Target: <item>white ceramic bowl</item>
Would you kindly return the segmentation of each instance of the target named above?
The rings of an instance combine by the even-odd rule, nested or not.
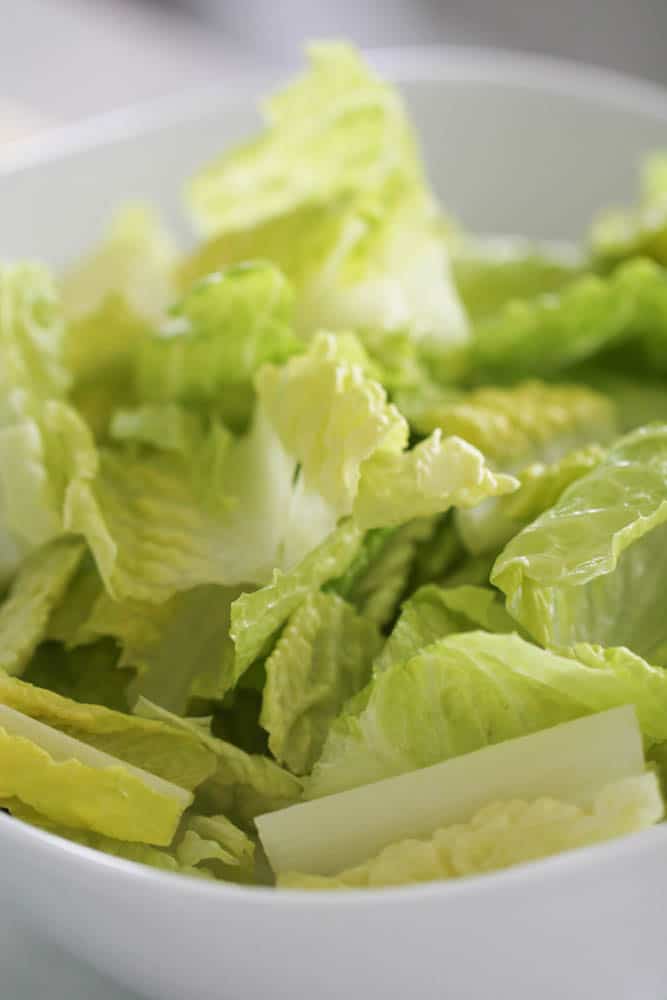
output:
[[[255,1000],[262,998],[473,1000],[655,1000],[666,993],[667,965],[663,928],[667,887],[667,829],[659,828],[629,839],[495,875],[448,884],[351,894],[282,893],[199,882],[149,870],[72,845],[0,815],[0,904],[124,984],[157,1000]],[[422,137],[431,176],[445,204],[472,227],[490,232],[518,231],[545,237],[578,236],[597,207],[631,196],[636,165],[644,153],[667,142],[667,95],[651,86],[573,66],[509,55],[424,50],[379,58],[401,82]],[[36,255],[58,264],[88,246],[114,203],[127,197],[150,196],[181,226],[177,198],[183,181],[201,161],[255,127],[254,95],[210,95],[163,111],[120,116],[18,152],[0,175],[0,256]]]

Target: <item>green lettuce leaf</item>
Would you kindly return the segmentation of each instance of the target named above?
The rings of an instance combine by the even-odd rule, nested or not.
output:
[[[132,406],[138,402],[135,373],[137,356],[143,342],[147,338],[150,327],[146,318],[135,312],[120,295],[110,295],[93,311],[68,323],[65,341],[64,358],[73,377],[71,401],[90,426],[97,440],[105,438],[115,409],[120,406]]]
[[[310,594],[292,615],[266,663],[266,685],[264,689],[260,722],[269,734],[269,746],[275,758],[297,775],[309,772],[322,749],[329,726],[348,699],[357,693],[370,679],[372,662],[381,645],[380,635],[375,625],[355,612],[344,600],[334,594]]]
[[[190,875],[196,877],[210,877],[210,873],[204,869],[187,867],[180,864],[172,851],[147,844],[120,840],[87,830],[73,828],[54,822],[27,806],[18,799],[0,800],[1,806],[9,811],[15,818],[73,842],[125,860],[150,866],[160,870]]]
[[[433,519],[416,519],[396,528],[373,529],[367,533],[357,555],[346,572],[340,578],[325,585],[325,589],[339,594],[355,607],[360,614],[380,627],[386,626],[394,618],[401,596],[405,591],[419,553],[429,546],[437,529]]]
[[[473,323],[491,315],[511,301],[519,299],[531,299],[545,294],[559,291],[581,273],[582,261],[576,249],[568,245],[552,244],[534,244],[520,239],[489,238],[483,239],[464,240],[461,246],[456,248],[452,258],[452,266],[456,285],[467,313]]]
[[[306,488],[320,493],[339,515],[350,514],[359,483],[362,463],[380,449],[402,450],[407,445],[408,427],[396,408],[387,402],[386,393],[378,383],[365,376],[360,367],[342,356],[336,338],[322,333],[313,342],[308,354],[293,359],[282,368],[274,366],[264,368],[257,378],[257,389],[262,403],[284,446],[300,463]]]
[[[126,206],[116,213],[99,247],[67,273],[61,283],[63,302],[68,319],[75,320],[95,312],[113,297],[122,297],[131,311],[154,322],[160,321],[173,294],[172,272],[176,259],[176,251],[172,240],[150,205],[135,203]],[[78,374],[77,351],[83,351],[88,362],[93,359],[91,345],[71,341],[72,334],[68,333],[69,349],[75,353],[68,356],[68,361],[73,363],[73,370]]]
[[[287,281],[276,267],[264,261],[242,263],[201,279],[171,311],[171,319],[143,342],[136,361],[137,392],[140,398],[160,402],[183,402],[188,404],[213,406],[226,422],[240,430],[247,424],[252,413],[253,397],[252,379],[256,371],[266,362],[281,363],[304,348],[292,329],[293,293]]]
[[[492,316],[477,324],[472,345],[472,371],[485,381],[505,381],[523,377],[554,375],[609,351],[620,349],[623,364],[640,370],[665,373],[665,344],[667,340],[667,277],[663,268],[648,260],[636,259],[622,265],[608,277],[587,275],[574,281],[562,291],[528,301],[520,300],[512,302]]]
[[[192,800],[192,795],[181,788],[79,741],[2,704],[0,711],[0,800],[17,799],[55,823],[85,829],[117,839],[163,845],[171,842],[183,812]]]
[[[563,458],[550,464],[539,462],[530,464],[517,475],[519,487],[516,492],[506,497],[490,498],[472,509],[457,511],[455,515],[459,535],[468,551],[476,555],[484,553],[498,553],[510,539],[546,510],[554,505],[568,486],[596,467],[604,456],[605,452],[599,445],[592,444],[569,453]]]
[[[498,592],[489,587],[470,585],[447,588],[431,585],[420,587],[404,604],[399,618],[374,665],[374,672],[381,672],[399,663],[408,661],[422,649],[447,636],[480,628],[493,633],[508,633],[516,630],[516,623],[507,612]]]
[[[302,784],[299,779],[284,770],[268,757],[248,753],[228,742],[210,735],[210,719],[187,719],[176,716],[140,697],[134,710],[141,717],[164,722],[197,739],[203,747],[215,754],[217,764],[214,772],[198,790],[198,800],[207,812],[223,813],[244,827],[250,827],[255,816],[291,805],[302,796]]]
[[[233,676],[234,648],[229,632],[231,603],[242,593],[241,589],[208,585],[177,594],[162,604],[134,601],[116,602],[105,593],[99,597],[79,635],[79,643],[105,637],[113,638],[122,651],[118,666],[133,668],[138,673],[128,688],[128,697],[133,702],[139,695],[177,714],[184,714],[191,697],[221,699],[231,685]]]
[[[465,551],[456,526],[455,511],[451,511],[436,519],[432,536],[421,541],[417,547],[408,588],[412,592],[421,586],[444,579],[465,558]]]
[[[352,49],[339,43],[311,46],[309,71],[266,103],[267,130],[256,139],[224,155],[195,177],[189,189],[190,203],[200,227],[213,238],[183,268],[185,282],[233,263],[262,256],[276,262],[297,291],[297,325],[303,335],[322,329],[391,334],[408,332],[412,339],[446,345],[466,340],[467,326],[451,276],[439,220],[419,162],[414,137],[398,94],[377,78]]]
[[[438,640],[407,661],[400,661],[379,673],[332,725],[321,757],[307,783],[306,796],[314,798],[420,768],[490,745],[534,732],[585,715],[628,704],[634,704],[647,747],[662,742],[667,735],[667,674],[624,649],[608,651],[578,646],[566,657],[541,649],[515,635],[467,632]]]
[[[36,265],[20,264],[0,267],[0,351],[3,360],[0,372],[0,587],[11,577],[22,557],[31,549],[53,539],[62,529],[61,505],[67,478],[83,460],[85,431],[63,401],[70,380],[62,359],[64,325],[56,288],[48,272]]]
[[[0,606],[0,669],[11,675],[19,675],[24,671],[34,651],[45,636],[51,611],[60,601],[82,558],[84,550],[83,545],[76,539],[57,539],[32,553],[22,564],[6,598]]]
[[[655,420],[667,421],[667,381],[654,378],[644,377],[640,375],[624,374],[618,371],[593,365],[584,365],[572,371],[571,375],[579,382],[588,384],[598,392],[603,394],[613,403],[616,422],[620,433],[624,433]]]
[[[363,528],[397,525],[415,517],[430,517],[453,507],[473,507],[488,497],[501,496],[513,492],[517,487],[517,480],[508,475],[493,472],[480,451],[463,439],[454,436],[443,439],[440,430],[436,431],[409,451],[399,453],[381,450],[365,462],[354,507],[354,517]]]
[[[362,545],[363,534],[354,522],[348,519],[344,521],[320,546],[312,551],[294,569],[286,573],[275,572],[271,583],[252,593],[245,593],[232,604],[230,633],[235,645],[235,680],[239,678],[266,649],[272,638],[290,616],[309,595],[315,593],[328,581],[341,576],[348,568]]]
[[[590,808],[546,798],[529,802],[518,800],[493,802],[482,808],[466,823],[439,829],[427,840],[406,840],[393,844],[365,863],[330,877],[289,873],[278,876],[278,886],[284,888],[323,889],[369,888],[450,879],[497,870],[622,836],[647,828],[661,821],[664,815],[664,805],[656,778],[652,773],[636,777],[626,778],[605,787],[597,796]]]
[[[629,647],[648,659],[667,641],[667,631],[662,600],[666,569],[663,555],[667,534],[667,425],[655,424],[639,429],[620,439],[593,470],[570,485],[556,503],[513,539],[499,556],[490,579],[506,594],[508,611],[542,645],[568,647],[579,641]]]
[[[253,870],[255,846],[247,835],[224,816],[205,816],[193,814],[184,821],[182,831],[175,845],[175,855],[180,865],[185,869],[202,867],[206,869],[212,866],[214,871],[219,863],[225,869],[238,869],[240,873],[251,875]]]
[[[551,384],[530,380],[511,387],[480,388],[454,400],[442,403],[435,401],[433,407],[424,409],[418,419],[418,430],[426,435],[438,428],[446,435],[456,435],[478,448],[496,467],[517,473],[533,462],[554,463],[572,450],[592,442],[605,442],[613,438],[616,432],[614,406],[602,395],[581,385]]]
[[[42,643],[33,656],[22,677],[25,682],[34,686],[47,689],[66,698],[85,704],[101,705],[119,712],[127,712],[129,708],[127,688],[134,675],[132,671],[119,668],[119,651],[114,641],[107,638],[85,647],[68,650],[61,643],[50,641]]]
[[[644,162],[640,182],[640,197],[638,206],[632,210],[614,209],[606,211],[595,220],[590,233],[591,250],[597,263],[607,267],[636,256],[648,256],[663,264],[667,264],[667,153],[655,153]]]
[[[0,673],[0,704],[94,748],[153,774],[183,788],[195,789],[212,773],[215,767],[215,756],[193,736],[168,723],[137,718],[99,705],[82,704],[54,693]]]

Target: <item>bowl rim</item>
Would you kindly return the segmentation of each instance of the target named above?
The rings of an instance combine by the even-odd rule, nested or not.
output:
[[[192,899],[215,901],[222,893],[231,902],[252,906],[326,907],[387,905],[439,898],[454,902],[462,897],[484,897],[491,891],[518,891],[527,883],[538,885],[541,893],[566,891],[565,877],[577,879],[583,868],[591,873],[591,866],[597,861],[596,872],[612,871],[629,859],[643,853],[664,853],[667,846],[667,825],[661,824],[602,843],[588,845],[547,857],[524,862],[508,868],[452,879],[393,886],[338,890],[326,889],[276,888],[272,886],[243,885],[217,880],[200,879],[185,873],[166,871],[137,862],[111,855],[33,826],[12,816],[0,813],[0,842],[7,834],[19,849],[25,849],[26,836],[35,850],[48,854],[54,864],[61,863],[65,854],[69,864],[94,872],[104,870],[115,880],[140,880],[146,890],[187,892]]]
[[[667,121],[667,87],[633,75],[573,60],[496,47],[434,44],[363,49],[364,54],[378,71],[400,86],[423,82],[494,83],[499,86],[522,85],[531,90],[558,96],[582,97],[613,109],[622,109]],[[69,124],[55,125],[34,136],[11,142],[0,155],[0,180],[12,174],[140,135],[184,124],[204,114],[247,107],[250,100],[254,106],[284,75],[285,65],[277,64],[266,70],[249,71],[223,83],[193,88],[182,94],[161,97],[116,109]]]
[[[285,889],[200,880],[175,872],[163,871],[89,848],[0,812],[0,839],[7,836],[20,850],[27,840],[34,850],[45,852],[55,861],[64,856],[92,871],[107,870],[119,879],[140,879],[146,888],[177,890],[198,899],[221,899],[221,895],[238,904],[319,908],[323,907],[393,905],[436,897],[449,900],[514,889],[539,878],[541,887],[557,878],[561,890],[564,876],[576,878],[584,865],[615,866],[657,845],[662,852],[667,844],[667,828],[660,826],[601,844],[587,846],[499,871],[457,879],[392,887],[341,891]],[[609,108],[628,110],[667,122],[667,87],[623,73],[569,60],[491,47],[429,45],[370,49],[366,53],[373,66],[398,85],[415,82],[488,83],[524,86],[532,91],[583,98]],[[51,128],[38,136],[13,143],[0,159],[0,179],[134,137],[187,123],[202,114],[247,107],[272,86],[280,72],[279,65],[272,73],[261,72],[240,76],[229,84],[194,89],[181,96],[162,98],[105,113],[74,124]]]

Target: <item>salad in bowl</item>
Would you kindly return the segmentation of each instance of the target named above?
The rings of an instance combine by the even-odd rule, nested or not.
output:
[[[30,260],[5,263],[0,274],[0,806],[10,817],[118,857],[197,878],[302,889],[362,888],[454,879],[487,872],[633,833],[662,821],[667,741],[667,254],[667,155],[647,160],[636,207],[602,213],[581,246],[475,236],[436,203],[401,96],[344,44],[313,45],[307,71],[266,103],[264,131],[200,170],[185,192],[198,239],[193,249],[179,247],[149,205],[121,206],[102,244],[63,275]]]

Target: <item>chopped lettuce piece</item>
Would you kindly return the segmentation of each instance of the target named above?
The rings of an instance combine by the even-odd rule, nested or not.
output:
[[[75,320],[94,312],[115,297],[123,298],[131,311],[154,322],[160,321],[173,293],[172,271],[176,260],[176,251],[171,238],[152,208],[146,204],[135,203],[126,206],[116,213],[100,246],[65,275],[61,284],[63,301],[68,319]],[[93,360],[91,346],[76,337],[76,343],[68,343],[68,360],[74,371],[78,372],[79,351],[84,352],[88,360]]]
[[[160,870],[190,875],[196,877],[210,877],[210,873],[200,868],[192,868],[181,865],[171,850],[157,847],[149,844],[125,841],[106,836],[86,830],[69,827],[51,820],[27,806],[18,798],[0,800],[0,807],[5,808],[15,818],[50,833],[86,847],[97,850],[115,857],[156,868]]]
[[[0,266],[0,351],[2,355],[0,374],[0,586],[4,585],[14,572],[23,556],[32,548],[51,540],[62,531],[61,504],[67,478],[82,455],[83,433],[63,400],[70,380],[62,358],[64,325],[56,288],[47,271],[35,265]]]
[[[309,595],[318,591],[327,581],[337,578],[346,571],[357,554],[362,543],[363,535],[355,523],[348,519],[342,523],[322,544],[307,555],[304,560],[288,573],[275,572],[271,583],[252,593],[245,593],[232,604],[230,633],[235,645],[235,679],[241,676],[264,650],[271,639],[289,617]]]
[[[599,445],[592,444],[569,453],[563,458],[550,464],[534,462],[518,473],[519,489],[507,497],[489,498],[474,508],[456,511],[455,515],[459,535],[468,551],[476,555],[484,553],[499,553],[503,546],[532,521],[555,504],[568,486],[596,467],[604,456],[605,452]]]
[[[215,753],[217,765],[214,772],[198,790],[198,801],[205,805],[207,812],[220,812],[245,827],[251,825],[255,816],[291,805],[302,797],[302,784],[300,780],[283,769],[268,757],[248,753],[227,741],[211,736],[210,719],[187,719],[176,716],[140,697],[134,711],[143,718],[165,722],[196,738],[207,749]]]
[[[432,536],[418,543],[409,584],[410,591],[414,591],[420,586],[444,579],[465,558],[465,551],[460,538],[454,516],[456,512],[450,511],[436,519]]]
[[[0,673],[0,705],[26,716],[89,746],[151,773],[183,788],[194,789],[212,773],[216,765],[214,754],[191,733],[185,732],[169,723],[137,718],[99,705],[82,704]]]
[[[291,807],[257,819],[262,843],[277,874],[292,871],[329,875],[368,860],[388,845],[406,839],[430,837],[436,829],[467,822],[481,808],[493,801],[515,799],[531,800],[545,796],[588,807],[602,788],[610,783],[642,775],[645,766],[641,737],[635,712],[627,706],[563,724],[479,750],[441,763]]]
[[[69,650],[80,643],[84,627],[95,603],[103,592],[103,585],[91,554],[86,551],[61,600],[53,609],[46,628],[45,639],[61,643]]]
[[[293,283],[297,293],[297,324],[305,337],[319,329],[393,334],[406,332],[417,341],[432,341],[441,347],[466,341],[467,325],[451,275],[437,212],[420,165],[414,138],[398,94],[376,77],[351,48],[339,43],[311,46],[309,71],[266,103],[267,129],[256,139],[228,153],[201,172],[190,185],[190,202],[200,227],[213,238],[186,263],[182,276],[185,282],[240,261],[260,257],[274,261]]]
[[[94,748],[3,704],[0,709],[0,799],[16,798],[54,822],[85,829],[118,839],[164,845],[171,842],[184,809],[192,802],[192,794],[175,785]]]
[[[292,615],[266,663],[266,677],[260,722],[269,735],[269,746],[275,758],[297,775],[309,772],[322,749],[330,725],[348,699],[357,693],[370,679],[372,662],[381,645],[380,635],[374,624],[358,614],[341,598],[333,594],[310,594]]]
[[[635,375],[628,375],[611,369],[592,366],[582,366],[570,373],[576,380],[589,385],[609,398],[613,404],[619,433],[625,433],[638,427],[656,420],[667,422],[667,381]]]
[[[456,285],[467,313],[473,323],[491,315],[511,301],[519,299],[531,299],[538,296],[559,291],[581,273],[583,261],[576,248],[566,244],[535,244],[520,239],[496,238],[465,240],[452,257],[453,272]]]
[[[647,748],[667,738],[667,673],[623,649],[605,655],[577,646],[571,656],[561,656],[528,643],[517,635],[467,632],[436,641],[406,662],[399,662],[380,673],[331,726],[324,750],[307,783],[307,796],[314,798],[415,769],[604,709],[630,704],[636,708]]]
[[[493,472],[480,451],[463,439],[454,436],[443,439],[440,429],[409,451],[397,453],[381,449],[365,462],[354,507],[354,516],[363,528],[397,525],[415,517],[430,517],[453,507],[472,507],[489,497],[503,496],[514,491],[519,484],[513,476]]]
[[[213,405],[223,419],[240,429],[249,421],[253,402],[252,380],[257,370],[266,362],[280,364],[304,348],[292,328],[293,294],[289,284],[279,270],[266,261],[244,263],[210,275],[196,283],[178,305],[172,308],[170,320],[144,340],[138,353],[136,376],[140,398],[161,402],[182,402],[192,405]],[[246,403],[245,412],[241,409],[244,399]]]
[[[425,585],[418,589],[404,604],[399,618],[374,665],[374,672],[380,672],[402,662],[407,662],[421,650],[436,641],[449,635],[481,628],[493,633],[508,633],[516,630],[517,625],[505,609],[499,593],[489,587],[469,585],[447,588],[431,585]]]
[[[88,646],[75,649],[67,649],[60,643],[49,641],[41,644],[32,658],[22,677],[24,681],[34,686],[47,689],[66,698],[85,704],[98,705],[121,712],[127,712],[129,708],[127,688],[134,675],[132,671],[118,668],[119,651],[113,639],[105,639]]]
[[[386,393],[378,383],[365,376],[360,367],[341,356],[336,339],[330,335],[322,334],[316,338],[307,354],[294,359],[282,368],[268,366],[258,375],[257,386],[261,400],[285,447],[301,464],[305,486],[320,493],[339,515],[350,514],[359,485],[362,463],[380,449],[400,451],[407,445],[408,426],[395,407],[387,402]]]
[[[186,818],[181,835],[176,843],[175,852],[179,864],[186,868],[208,867],[212,863],[220,863],[226,868],[236,868],[251,874],[253,868],[255,847],[247,835],[224,816],[204,816],[195,814]]]
[[[234,647],[229,632],[231,603],[242,593],[242,589],[208,585],[177,594],[162,604],[134,601],[116,602],[106,594],[101,595],[95,604],[80,634],[79,641],[110,637],[116,640],[122,651],[118,666],[134,668],[138,674],[129,687],[128,696],[132,702],[140,695],[177,714],[184,714],[191,697],[221,699],[231,685],[233,677]]]
[[[414,519],[397,528],[375,529],[367,532],[357,556],[348,569],[338,580],[331,581],[325,588],[339,594],[355,607],[359,613],[380,627],[386,626],[394,618],[399,601],[406,588],[420,549],[426,547],[432,540],[436,527],[434,519]]]
[[[568,647],[579,641],[629,647],[649,660],[667,639],[667,628],[662,599],[667,569],[663,555],[667,537],[667,425],[657,424],[638,429],[618,441],[595,468],[569,486],[556,504],[511,540],[495,564],[491,581],[506,594],[508,611],[542,645]]]
[[[279,877],[278,884],[281,888],[322,889],[370,888],[450,879],[499,870],[581,847],[606,841],[648,828],[660,822],[664,815],[664,804],[655,774],[645,774],[608,785],[598,795],[590,808],[542,797],[531,802],[516,800],[493,802],[480,809],[468,823],[437,830],[429,840],[407,840],[393,844],[365,863],[330,877],[287,872]]]
[[[667,275],[663,268],[648,260],[638,259],[622,265],[608,277],[587,275],[574,281],[562,291],[528,301],[519,300],[511,303],[492,316],[477,324],[472,345],[472,371],[486,381],[504,381],[521,377],[553,375],[620,346],[627,365],[650,371],[666,372],[665,347],[667,340]]]
[[[33,552],[22,564],[5,600],[0,606],[0,669],[11,675],[19,675],[24,671],[34,651],[45,636],[51,611],[59,603],[83,556],[83,546],[79,540],[65,538],[56,540]]]
[[[443,434],[461,437],[480,450],[497,467],[517,473],[533,462],[554,463],[572,450],[592,442],[603,443],[612,439],[616,431],[613,405],[602,395],[581,385],[551,384],[530,380],[508,388],[498,387],[477,389],[450,402],[437,403],[421,412],[417,425],[420,432],[427,435],[439,427]]]
[[[135,453],[132,449],[100,452],[100,469],[94,481],[73,484],[68,493],[65,515],[66,527],[87,537],[106,587],[114,600],[129,599],[159,603],[181,591],[205,584],[234,585],[265,582],[274,567],[294,562],[330,532],[332,518],[299,502],[298,487],[294,485],[296,462],[286,455],[268,422],[259,413],[249,434],[233,442],[221,426],[214,423],[187,455],[170,452]],[[295,514],[312,513],[310,520]]]
[[[667,264],[667,154],[663,152],[651,155],[644,163],[641,177],[639,205],[633,210],[613,209],[607,210],[595,220],[590,233],[590,242],[593,255],[597,262],[604,266],[614,265],[626,259],[638,256],[651,257],[662,264]]]

